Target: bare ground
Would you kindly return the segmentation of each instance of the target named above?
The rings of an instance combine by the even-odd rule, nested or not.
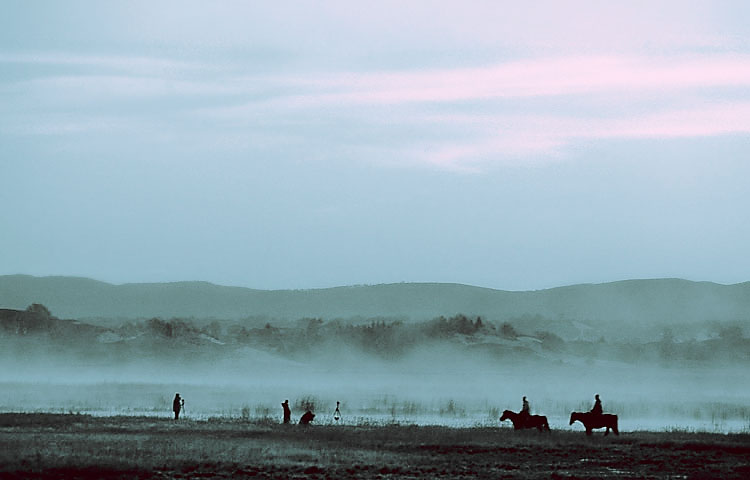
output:
[[[155,479],[164,478],[523,478],[750,478],[750,434],[729,435],[675,432],[637,432],[605,437],[600,432],[589,438],[582,432],[516,432],[507,428],[459,428],[392,425],[384,426],[316,426],[280,425],[271,421],[219,419],[203,421],[160,419],[137,417],[92,417],[83,415],[24,414],[1,414],[0,419],[0,478],[68,479],[87,478]]]

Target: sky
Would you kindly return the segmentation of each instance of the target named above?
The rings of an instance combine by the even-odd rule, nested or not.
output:
[[[197,280],[263,289],[310,288],[400,282],[453,282],[510,290],[526,290],[627,279],[674,277],[731,284],[750,280],[750,3],[743,1],[453,1],[220,1],[3,1],[0,35],[0,274],[75,275],[116,283]]]

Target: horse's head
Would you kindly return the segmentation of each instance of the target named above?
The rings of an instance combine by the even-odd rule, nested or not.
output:
[[[501,417],[500,416],[500,421],[505,421],[503,420],[511,419],[512,417],[513,412],[512,412],[509,410],[504,410],[504,411]]]

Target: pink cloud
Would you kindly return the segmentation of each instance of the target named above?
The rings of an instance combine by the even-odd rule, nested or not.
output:
[[[300,95],[289,99],[292,105],[296,102],[300,107],[324,104],[387,104],[417,102],[447,102],[482,99],[585,94],[609,92],[637,92],[709,87],[750,86],[750,55],[727,54],[718,56],[687,56],[659,58],[624,56],[591,56],[550,58],[519,61],[484,67],[426,71],[323,75],[308,81],[308,85],[320,91],[305,95]]]
[[[496,162],[509,163],[520,163],[530,156],[542,157],[548,160],[562,157],[565,148],[578,142],[591,140],[699,137],[735,134],[750,134],[750,102],[700,106],[688,109],[675,109],[632,117],[588,118],[561,115],[491,116],[479,119],[469,116],[439,116],[426,117],[427,122],[463,124],[467,121],[485,125],[481,138],[464,141],[448,141],[416,156],[418,160],[441,168],[461,170],[478,165]]]
[[[177,96],[209,102],[208,97],[227,98],[192,111],[198,119],[229,120],[221,128],[239,127],[245,133],[257,124],[265,128],[255,136],[278,136],[282,140],[268,140],[282,144],[286,138],[304,137],[307,128],[323,116],[336,125],[376,126],[382,134],[408,124],[415,133],[412,141],[400,136],[400,145],[375,145],[379,148],[401,149],[403,157],[444,168],[470,170],[487,161],[516,162],[533,158],[559,158],[568,146],[581,141],[611,138],[668,138],[750,133],[750,104],[736,94],[750,87],[750,55],[723,54],[652,57],[613,55],[579,56],[521,60],[491,66],[440,70],[318,74],[305,77],[290,75],[184,76],[121,74],[73,75],[33,79],[15,86],[14,98],[47,106],[65,102],[83,106],[85,99],[94,102]],[[502,111],[501,102],[487,102],[480,112],[453,114],[455,102],[503,99],[513,99],[514,112]],[[50,129],[60,133],[91,127],[87,122]],[[375,144],[364,133],[355,141],[360,152]],[[523,108],[531,97],[543,97],[545,101],[533,103],[535,114]],[[137,59],[129,61],[139,67],[156,68],[150,62]],[[258,98],[258,100],[232,105],[232,97]],[[546,98],[570,96],[574,101],[547,102]],[[649,99],[637,105],[640,113],[633,116],[633,99]],[[426,132],[425,138],[442,138],[429,144],[420,140],[420,132]],[[32,61],[78,61],[82,59],[52,58]],[[0,62],[20,60],[0,57]]]
[[[319,111],[365,125],[377,124],[380,129],[408,127],[417,132],[441,132],[443,141],[420,141],[417,133],[412,144],[403,148],[401,158],[446,169],[471,171],[488,162],[517,163],[562,158],[569,146],[584,141],[615,138],[672,138],[720,135],[737,133],[750,134],[750,104],[737,95],[737,88],[750,88],[750,55],[725,54],[716,56],[690,55],[676,57],[586,56],[517,61],[488,67],[425,71],[352,74],[344,73],[288,78],[283,83],[295,86],[284,91],[293,93],[242,105],[200,112],[241,123],[256,118],[290,117],[303,112],[313,115]],[[480,112],[452,113],[454,101],[496,99],[515,99],[512,113],[495,103],[488,103]],[[576,102],[534,102],[534,115],[523,108],[531,97],[555,97],[571,96]]]

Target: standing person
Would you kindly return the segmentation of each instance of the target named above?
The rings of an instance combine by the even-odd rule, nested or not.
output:
[[[283,423],[286,424],[290,423],[291,413],[291,411],[289,407],[289,401],[287,398],[281,405],[283,409]]]
[[[341,413],[339,409],[340,402],[338,400],[337,403],[335,411],[333,416],[334,420],[338,422],[338,421],[341,417]]]
[[[173,401],[173,407],[174,417],[176,421],[179,417],[180,412],[184,406],[184,399],[181,398],[179,393],[176,393],[175,397]]]
[[[602,403],[599,397],[599,394],[595,394],[595,403],[592,409],[591,408],[591,413],[597,415],[602,415],[603,413]]]

